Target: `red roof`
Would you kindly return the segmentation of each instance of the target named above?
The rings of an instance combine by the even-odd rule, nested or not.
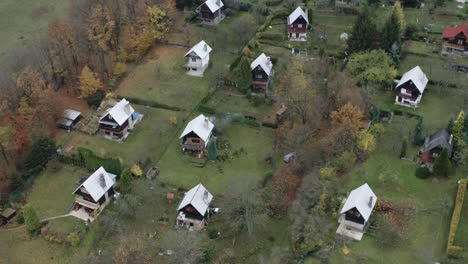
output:
[[[456,36],[461,33],[462,33],[466,36],[464,37],[468,37],[468,24],[467,22],[463,22],[462,24],[456,27],[452,28],[446,28],[444,29],[442,37],[445,38],[452,38]]]

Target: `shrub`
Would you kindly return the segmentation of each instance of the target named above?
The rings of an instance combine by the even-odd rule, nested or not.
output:
[[[336,161],[336,164],[339,169],[345,171],[347,171],[353,167],[356,161],[356,156],[353,152],[349,151],[345,151],[340,155]]]
[[[124,98],[128,100],[130,102],[134,104],[136,104],[158,108],[170,110],[175,111],[181,111],[182,109],[178,107],[172,106],[171,106],[154,101],[131,97],[125,97],[118,95],[117,96],[118,99],[122,99]]]
[[[400,158],[406,157],[407,151],[407,140],[405,139],[403,139],[400,152]]]
[[[321,178],[326,179],[331,179],[335,177],[336,175],[336,169],[333,167],[324,167],[319,170],[320,176]]]
[[[248,2],[240,2],[239,9],[241,11],[247,12],[252,8],[252,4]]]
[[[99,107],[101,103],[105,96],[105,92],[101,90],[97,90],[97,91],[87,97],[86,100],[88,104],[90,107],[95,108]]]
[[[219,231],[216,229],[212,227],[209,227],[208,230],[208,237],[211,239],[215,239],[219,237]]]
[[[197,17],[197,13],[193,12],[190,13],[185,16],[185,21],[188,22],[192,21],[193,20]]]
[[[124,169],[122,173],[121,174],[119,181],[117,183],[117,187],[119,191],[123,194],[129,193],[133,179],[131,172],[127,169]]]
[[[448,177],[449,172],[450,168],[450,161],[448,155],[448,151],[445,147],[435,161],[434,164],[433,170],[435,175],[439,176]]]
[[[113,70],[114,76],[119,77],[124,74],[127,70],[127,66],[126,64],[121,62],[117,62],[115,65]]]
[[[93,171],[98,169],[101,166],[105,168],[105,170],[111,173],[118,175],[120,175],[122,170],[120,162],[118,159],[110,158],[102,158],[95,155],[91,150],[81,147],[77,149],[81,159],[84,161],[85,165],[86,168]]]
[[[278,125],[276,123],[266,122],[262,122],[262,126],[276,129],[277,127],[278,129]]]
[[[66,239],[69,244],[73,247],[75,247],[79,245],[80,241],[80,236],[76,233],[70,233],[67,237]]]
[[[212,115],[216,114],[216,110],[213,108],[209,107],[205,105],[200,105],[197,107],[197,111],[203,113],[207,114]]]
[[[35,210],[30,205],[26,205],[23,209],[24,220],[26,227],[30,233],[36,233],[39,229],[41,224],[40,223],[39,217],[37,215]]]
[[[24,216],[22,212],[20,213],[16,216],[16,222],[21,225],[24,224]]]
[[[431,175],[431,173],[427,167],[421,167],[417,168],[415,173],[416,177],[422,179],[426,179],[430,177]]]
[[[143,172],[139,165],[138,164],[134,164],[131,168],[131,170],[130,170],[133,175],[139,177],[143,174]]]
[[[232,119],[233,122],[244,124],[253,127],[259,127],[260,125],[257,121],[253,120],[247,119],[241,116],[234,116]]]
[[[459,184],[454,208],[450,225],[447,246],[447,255],[451,257],[458,257],[461,253],[461,248],[453,245],[454,240],[460,218],[461,212],[463,207],[464,197],[468,181],[467,179],[462,179]]]

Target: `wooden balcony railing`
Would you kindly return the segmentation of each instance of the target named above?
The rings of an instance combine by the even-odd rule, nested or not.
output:
[[[186,142],[181,144],[182,148],[189,150],[196,151],[203,151],[205,148],[204,144],[195,144]]]

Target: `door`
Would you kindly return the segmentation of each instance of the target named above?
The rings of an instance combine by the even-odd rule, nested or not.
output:
[[[299,33],[296,33],[296,38],[299,38]]]

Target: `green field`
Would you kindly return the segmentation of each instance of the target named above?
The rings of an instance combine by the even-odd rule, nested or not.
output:
[[[63,16],[66,14],[69,7],[69,0],[1,0],[0,5],[0,57],[5,53],[7,49],[16,46],[24,46],[28,44],[30,40],[38,36],[38,34],[46,34],[48,23],[57,17]]]

